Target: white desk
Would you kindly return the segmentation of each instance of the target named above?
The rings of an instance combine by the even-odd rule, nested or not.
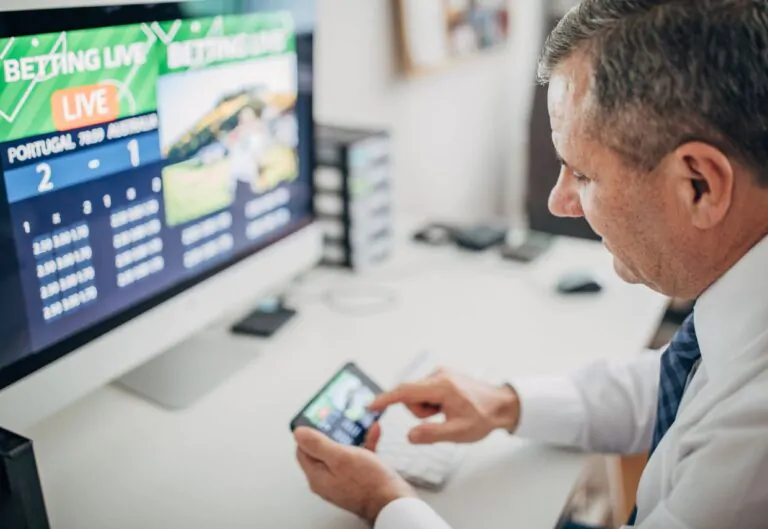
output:
[[[228,320],[204,332],[214,346],[242,348],[255,353],[252,364],[187,412],[165,411],[113,387],[107,387],[27,432],[34,441],[53,529],[355,529],[364,525],[311,495],[294,459],[294,445],[288,429],[289,419],[344,361],[354,360],[384,385],[392,383],[400,369],[419,351],[427,347],[459,366],[469,356],[509,376],[570,369],[601,357],[636,354],[650,339],[663,313],[667,300],[643,288],[624,285],[613,274],[610,259],[598,244],[565,240],[533,267],[501,261],[494,252],[482,256],[463,254],[455,250],[404,246],[391,265],[356,278],[338,272],[314,271],[295,296],[302,314],[270,342],[234,337],[226,332]],[[423,496],[458,529],[552,528],[585,462],[584,456],[533,445],[499,434],[472,448],[458,475],[442,494]],[[342,289],[351,286],[384,288],[396,296],[395,306],[384,312],[362,316],[343,315],[323,301],[326,288]],[[602,275],[607,289],[598,296],[562,298],[553,293],[553,284],[561,272],[582,264]]]

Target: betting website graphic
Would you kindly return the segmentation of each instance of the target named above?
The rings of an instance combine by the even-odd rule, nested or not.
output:
[[[5,196],[12,227],[31,351],[35,352],[275,237],[305,218],[312,205],[307,173],[299,168],[296,106],[298,93],[296,38],[290,13],[262,13],[146,23],[0,39],[3,83],[0,95],[0,148]]]
[[[304,415],[312,424],[335,440],[343,444],[355,444],[361,440],[361,436],[370,428],[377,418],[377,414],[369,412],[367,408],[375,399],[375,393],[368,387],[354,374],[343,370],[331,383],[308,407]]]

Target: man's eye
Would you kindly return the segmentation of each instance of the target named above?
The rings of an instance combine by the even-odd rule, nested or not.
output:
[[[589,179],[587,176],[576,173],[573,173],[574,178],[580,183],[585,183],[589,181]]]

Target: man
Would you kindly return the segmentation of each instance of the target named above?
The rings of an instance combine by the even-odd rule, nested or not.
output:
[[[266,142],[266,132],[262,121],[254,107],[247,105],[238,112],[236,127],[230,132],[221,136],[220,140],[227,148],[229,152],[230,174],[230,190],[234,201],[241,190],[248,197],[257,185],[260,175],[260,164],[264,154]]]
[[[562,160],[562,170],[551,196],[550,208],[556,216],[585,217],[614,256],[616,272],[628,282],[641,283],[670,296],[697,300],[693,312],[662,356],[640,355],[628,362],[599,363],[572,375],[519,381],[506,388],[494,388],[444,372],[396,389],[375,402],[376,410],[401,402],[422,418],[439,405],[446,422],[419,426],[411,434],[412,442],[477,441],[499,427],[536,440],[595,451],[622,453],[651,452],[637,495],[637,512],[630,524],[645,529],[768,528],[768,0],[585,0],[563,19],[547,41],[539,75],[549,86],[549,106],[554,144]],[[338,446],[312,431],[297,431],[298,457],[313,490],[322,497],[365,518],[379,529],[442,529],[448,526],[369,451]],[[368,445],[375,447],[377,430]]]

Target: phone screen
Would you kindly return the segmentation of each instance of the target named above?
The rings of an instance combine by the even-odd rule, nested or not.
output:
[[[368,430],[381,414],[368,412],[367,407],[381,390],[364,375],[352,366],[347,366],[335,375],[329,383],[309,404],[300,414],[298,423],[306,423],[323,432],[331,438],[340,443],[348,445],[361,445]]]

